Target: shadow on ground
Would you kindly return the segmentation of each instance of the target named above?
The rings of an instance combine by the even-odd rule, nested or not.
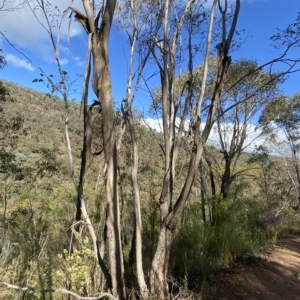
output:
[[[238,299],[251,300],[300,300],[300,279],[297,278],[300,271],[300,237],[293,238],[286,238],[279,240],[277,245],[270,254],[246,258],[239,261],[231,269],[222,270],[213,276],[210,283],[214,292],[204,298],[204,300],[234,300]]]

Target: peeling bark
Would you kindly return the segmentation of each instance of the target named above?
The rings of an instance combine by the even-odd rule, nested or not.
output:
[[[86,13],[88,26],[85,26],[92,36],[93,75],[92,76],[92,86],[102,110],[103,124],[102,128],[105,165],[106,208],[106,229],[109,252],[110,273],[111,277],[113,294],[117,299],[126,299],[126,293],[124,279],[124,270],[121,240],[120,212],[118,200],[117,183],[117,153],[115,137],[115,118],[112,95],[108,45],[111,26],[115,8],[116,2],[115,0],[108,1],[106,2],[99,30],[98,25],[99,14],[95,17],[93,13],[92,2],[83,0],[83,5]]]

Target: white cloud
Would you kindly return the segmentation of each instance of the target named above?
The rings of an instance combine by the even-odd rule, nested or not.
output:
[[[264,138],[261,137],[261,130],[256,130],[256,127],[253,125],[248,125],[247,128],[247,136],[244,143],[244,151],[248,152],[252,152],[253,148],[254,148],[254,144],[261,144],[264,139]],[[220,125],[220,126],[223,133],[223,141],[228,145],[228,149],[230,147],[230,143],[234,132],[234,124],[232,123],[224,123]],[[207,143],[217,148],[220,148],[220,140],[218,132],[218,129],[216,124],[214,124],[209,136],[208,141]],[[202,123],[202,128],[204,128],[205,124],[206,123]]]
[[[243,151],[245,152],[252,153],[254,150],[256,145],[263,145],[267,148],[271,155],[280,155],[274,144],[267,140],[266,136],[262,135],[262,130],[254,125],[250,124],[247,129],[247,136],[244,143],[243,147],[244,147]],[[212,129],[207,142],[208,145],[211,145],[217,148],[220,148],[220,141],[217,130],[216,123]],[[221,128],[226,131],[226,140],[229,148],[230,143],[233,133],[233,124],[231,123],[229,124],[221,124]],[[277,131],[278,139],[282,142],[287,142],[283,131]],[[205,124],[202,124],[203,129]]]
[[[61,67],[62,66],[67,65],[69,61],[67,60],[69,59],[63,58],[61,59],[59,59]]]
[[[28,70],[33,72],[35,69],[31,64],[27,62],[23,59],[21,59],[16,56],[12,54],[7,54],[5,58],[8,64],[10,64],[17,68],[24,68]]]
[[[78,56],[74,56],[73,58],[76,62],[76,65],[80,67],[83,67],[84,66],[86,62],[83,60]]]
[[[149,127],[156,130],[158,132],[162,132],[162,119],[154,119],[150,118],[146,118],[142,120],[142,124],[146,126],[147,127]]]
[[[247,3],[252,4],[256,2],[260,2],[271,1],[269,0],[241,0],[242,5],[243,3]],[[204,7],[205,7],[209,9],[211,8],[214,1],[215,0],[208,0],[204,3]],[[228,6],[231,5],[235,5],[236,1],[237,0],[228,0]],[[223,1],[225,0],[221,1],[221,5],[225,6],[224,5],[225,1]],[[216,12],[219,13],[218,8],[218,4],[216,7]]]
[[[59,48],[60,51],[64,53],[69,54],[70,50],[69,47],[63,46],[65,45],[60,45]]]
[[[162,119],[158,119],[146,118],[142,120],[142,124],[146,126],[156,130],[158,132],[162,132],[163,130],[163,128]],[[175,122],[178,127],[180,123],[180,118],[176,118]],[[189,125],[189,121],[186,121],[185,128],[185,130],[188,130]]]
[[[53,50],[49,41],[49,37],[46,31],[33,15],[29,8],[24,8],[18,11],[5,11],[1,12],[1,30],[7,37],[11,43],[22,50],[22,51],[29,50],[33,51],[45,60],[49,61],[53,61]],[[74,21],[74,17],[72,18],[70,32],[68,28],[70,19],[69,18],[70,13],[67,13],[62,24],[60,35],[60,41],[67,43],[68,35],[72,37],[80,35],[83,31],[80,24]],[[75,1],[71,3],[71,0],[51,0],[52,9],[57,6],[61,13],[70,5],[72,4],[82,11],[81,1]],[[36,15],[44,25],[45,21],[43,18],[41,13],[37,10]],[[53,26],[56,25],[56,20],[53,21]]]
[[[266,137],[261,135],[261,129],[256,129],[256,126],[250,124],[247,131],[248,135],[244,144],[245,149],[244,150],[245,152],[252,153],[255,148],[255,145],[265,145],[272,155],[283,156],[291,156],[290,150],[287,146],[287,141],[283,131],[277,131],[278,140],[283,144],[280,149],[266,139]],[[162,119],[145,118],[142,122],[142,124],[153,129],[154,129],[158,132],[162,132],[163,129],[162,124]],[[215,124],[212,129],[208,139],[207,144],[213,146],[218,149],[220,149],[220,142],[219,137],[217,133],[217,128]],[[229,144],[233,131],[233,124],[224,124],[220,126],[226,127],[226,132],[228,143]],[[187,120],[185,128],[187,130],[189,125]],[[203,130],[205,123],[200,124]],[[176,122],[179,123],[179,118]]]

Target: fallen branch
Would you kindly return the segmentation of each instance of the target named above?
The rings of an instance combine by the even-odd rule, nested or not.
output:
[[[98,300],[104,297],[108,297],[113,300],[118,300],[111,295],[112,294],[106,293],[102,293],[102,294],[98,296],[86,297],[81,296],[73,292],[63,289],[53,289],[37,290],[33,288],[29,287],[22,287],[10,284],[5,282],[1,282],[1,284],[5,285],[7,288],[12,289],[13,289],[19,292],[23,292],[32,291],[36,293],[59,293],[71,295],[77,299],[82,300]]]

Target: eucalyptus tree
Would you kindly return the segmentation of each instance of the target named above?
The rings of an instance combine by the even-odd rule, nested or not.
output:
[[[102,112],[102,121],[103,145],[105,165],[106,208],[106,226],[109,254],[110,273],[112,285],[112,291],[114,296],[122,299],[126,298],[126,294],[124,276],[123,255],[122,251],[120,225],[120,213],[118,200],[117,183],[117,149],[115,131],[115,114],[112,95],[108,45],[109,47],[109,39],[112,23],[116,5],[116,0],[108,1],[96,11],[97,7],[95,2],[83,0],[82,3],[85,11],[85,15],[75,11],[75,17],[84,27],[88,35],[89,45],[89,50],[92,57],[92,63],[90,59],[88,67],[91,67],[92,77],[92,88],[96,96]],[[89,75],[85,79],[86,86],[88,85]]]
[[[102,271],[106,279],[107,285],[110,290],[112,289],[112,283],[110,274],[102,258],[103,254],[99,249],[99,245],[95,230],[88,215],[85,203],[84,183],[88,160],[102,153],[102,150],[93,154],[91,148],[93,128],[92,112],[93,106],[99,106],[99,101],[95,101],[92,105],[88,106],[88,87],[91,70],[91,44],[89,44],[87,51],[87,59],[82,92],[83,122],[83,132],[84,132],[80,164],[80,172],[78,178],[76,178],[74,160],[71,141],[69,135],[69,98],[70,88],[76,79],[70,81],[68,73],[62,67],[59,55],[60,37],[63,20],[70,8],[74,13],[81,14],[75,9],[68,7],[62,12],[58,6],[53,6],[50,1],[44,0],[26,0],[24,2],[32,13],[34,17],[46,32],[50,39],[50,45],[54,54],[54,60],[56,64],[59,78],[56,82],[54,76],[46,74],[43,69],[39,68],[41,77],[33,80],[33,82],[43,82],[50,89],[51,93],[57,93],[61,95],[64,101],[65,115],[65,138],[67,145],[67,150],[70,162],[70,174],[76,190],[77,194],[75,214],[75,220],[71,227],[71,248],[73,251],[77,248],[78,240],[78,236],[83,219],[89,231],[98,266]],[[89,26],[87,23],[81,25]]]
[[[300,145],[300,128],[299,124],[300,120],[300,94],[296,94],[292,97],[284,95],[277,96],[273,101],[269,102],[263,111],[259,121],[259,126],[262,128],[263,134],[267,136],[269,141],[275,146],[277,151],[281,154],[287,163],[289,161],[294,171],[295,177],[288,166],[287,170],[291,181],[294,187],[297,197],[297,206],[300,207],[300,169],[299,165]]]
[[[277,226],[283,223],[288,223],[294,218],[290,208],[294,205],[297,193],[297,190],[294,189],[294,185],[291,179],[289,172],[282,172],[286,167],[286,160],[282,157],[280,158],[270,155],[270,144],[266,144],[257,146],[256,146],[247,163],[253,166],[256,170],[252,184],[256,182],[257,189],[256,189],[253,201],[255,203],[258,219],[262,226],[266,229],[271,226],[274,226],[274,229],[278,230]]]
[[[299,48],[300,44],[300,11],[297,11],[297,16],[285,29],[281,29],[277,28],[277,32],[273,35],[272,35],[271,39],[274,43],[274,46],[278,49],[283,49],[287,48],[289,49],[291,48],[295,49]]]
[[[194,59],[192,41],[192,31],[188,31],[185,36],[188,60],[185,79],[181,85],[182,89],[178,93],[178,73],[182,65],[181,57],[183,24],[187,21],[189,13],[195,5],[201,5],[196,1],[189,1],[179,8],[177,2],[164,1],[161,5],[161,18],[157,18],[161,25],[161,30],[151,38],[149,44],[153,57],[160,71],[161,82],[160,101],[161,105],[164,142],[165,173],[159,202],[161,227],[156,252],[153,259],[150,275],[150,284],[151,292],[161,296],[167,289],[167,271],[175,228],[185,204],[188,199],[198,166],[203,154],[203,150],[213,127],[216,122],[220,125],[229,112],[233,111],[232,120],[235,125],[235,138],[232,143],[232,156],[227,165],[227,170],[230,170],[233,157],[241,152],[251,118],[259,109],[265,101],[258,101],[260,95],[268,98],[268,94],[281,77],[294,70],[299,60],[295,59],[288,64],[286,69],[277,73],[273,71],[273,64],[284,62],[290,47],[286,47],[284,53],[262,65],[249,64],[249,68],[245,68],[243,74],[230,75],[232,58],[230,54],[240,10],[240,1],[235,1],[232,15],[228,14],[228,1],[213,1],[210,12],[205,43],[204,63],[200,71],[194,73]],[[175,168],[179,150],[182,143],[183,137],[188,138],[190,145],[189,167],[180,191],[178,195],[173,194],[176,177]],[[220,29],[215,33],[214,28],[214,14],[218,6],[220,17]],[[213,66],[210,60],[213,42],[216,50],[216,61]],[[223,188],[225,194],[228,189],[226,186],[231,179],[231,174],[225,174]],[[270,67],[270,75],[260,71]],[[239,92],[239,87],[246,90],[243,96]],[[197,84],[197,75],[200,79],[200,84]],[[186,131],[186,123],[189,123],[189,127]],[[224,143],[224,150],[228,150]],[[251,77],[253,81],[251,86]]]
[[[227,0],[222,6],[221,1],[213,1],[208,24],[202,81],[199,96],[191,108],[191,103],[194,80],[193,73],[193,62],[191,37],[193,32],[189,31],[188,46],[189,52],[188,65],[189,79],[184,87],[187,91],[184,107],[179,123],[179,128],[176,132],[176,118],[179,105],[175,95],[175,82],[178,52],[178,41],[184,24],[193,5],[199,5],[199,1],[189,1],[181,8],[176,10],[183,12],[175,17],[175,25],[171,26],[171,20],[173,20],[176,9],[176,2],[170,2],[166,0],[161,7],[162,12],[161,16],[162,30],[159,36],[154,36],[152,53],[159,67],[161,78],[162,117],[163,123],[165,166],[165,172],[160,199],[160,211],[161,225],[156,252],[153,259],[150,275],[151,292],[162,298],[167,289],[167,275],[174,232],[176,226],[190,193],[198,166],[202,157],[203,149],[215,121],[214,117],[222,94],[229,64],[229,53],[240,10],[240,0],[235,1],[234,13],[231,19],[227,21]],[[215,10],[217,5],[221,14],[222,24],[222,35],[217,45],[218,53],[217,71],[213,84],[211,100],[203,130],[201,130],[201,116],[207,84],[208,66],[211,49]],[[174,200],[173,193],[175,177],[175,167],[189,112],[191,111],[189,131],[191,143],[191,151],[188,170],[185,180],[178,196]]]
[[[54,54],[54,60],[56,64],[58,73],[58,80],[55,80],[53,75],[46,74],[42,68],[39,68],[41,78],[34,79],[33,82],[43,82],[52,93],[58,93],[64,99],[65,117],[65,135],[70,162],[70,174],[77,191],[81,190],[80,186],[77,182],[74,171],[74,165],[71,142],[69,136],[69,108],[68,97],[69,95],[68,74],[62,67],[59,56],[59,51],[60,31],[63,15],[57,6],[53,7],[49,1],[43,0],[25,0],[24,4],[30,11],[41,27],[44,29],[50,40],[50,47]],[[78,194],[76,216],[76,220],[79,221],[81,213],[80,204],[80,192]]]
[[[129,54],[128,73],[126,90],[126,94],[121,104],[121,109],[123,120],[121,127],[121,133],[118,141],[117,150],[121,147],[125,125],[128,124],[132,146],[132,171],[131,176],[135,216],[134,214],[135,224],[132,246],[136,249],[132,249],[135,254],[135,270],[140,294],[143,299],[148,298],[148,288],[145,279],[143,267],[142,244],[142,226],[140,190],[138,180],[139,158],[138,143],[133,113],[133,102],[139,87],[142,76],[151,51],[147,48],[145,49],[142,44],[144,41],[149,21],[149,17],[155,8],[152,1],[140,1],[136,0],[126,1],[122,0],[118,2],[116,13],[116,27],[126,32],[129,44]],[[139,59],[137,64],[135,59],[136,53]]]
[[[259,135],[256,135],[255,139],[248,139],[249,135],[254,132],[255,127],[259,112],[265,105],[277,95],[279,86],[284,79],[277,76],[279,72],[261,70],[256,62],[246,59],[242,59],[231,64],[227,74],[227,79],[225,83],[221,101],[218,104],[216,116],[216,124],[213,129],[214,133],[214,138],[210,142],[219,150],[223,156],[222,162],[219,162],[218,167],[221,180],[219,189],[222,197],[226,198],[231,185],[236,176],[244,172],[245,170],[240,171],[236,174],[236,167],[239,158],[244,149],[250,146]],[[210,71],[205,100],[206,102],[205,107],[209,107],[209,103],[213,86],[214,78],[216,72],[217,62],[216,58],[212,57],[209,63]],[[197,66],[194,71],[195,81],[193,92],[193,99],[199,95],[199,86],[202,80],[201,73],[203,70],[203,66]],[[178,94],[188,78],[188,72],[176,79]],[[239,77],[247,75],[243,81],[238,82]],[[205,108],[203,112],[205,116]]]
[[[223,155],[224,169],[221,174],[221,181],[220,192],[223,198],[227,198],[232,182],[240,175],[246,170],[236,170],[238,160],[243,151],[253,143],[255,139],[249,138],[249,135],[254,132],[257,116],[262,108],[277,95],[279,84],[283,82],[283,78],[278,78],[278,72],[269,72],[258,69],[258,65],[255,61],[242,60],[234,63],[228,72],[228,79],[226,83],[222,99],[218,106],[217,113],[216,131],[220,147],[220,151]],[[246,79],[236,84],[240,77],[251,73]]]

